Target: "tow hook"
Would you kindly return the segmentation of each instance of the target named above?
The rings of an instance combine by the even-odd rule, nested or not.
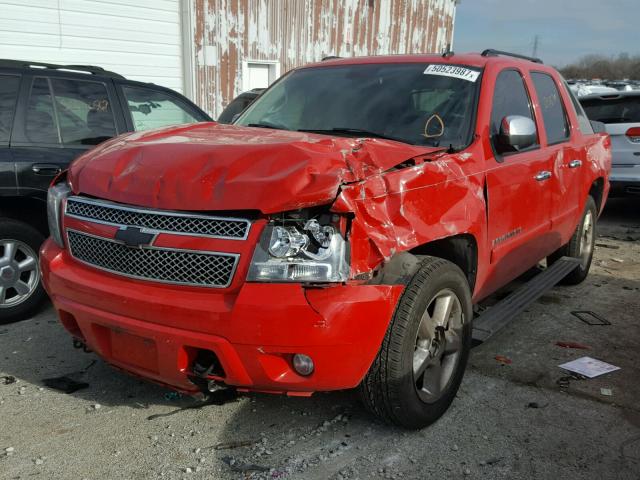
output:
[[[212,393],[220,390],[224,390],[230,387],[220,382],[213,380],[208,380],[207,383],[207,390]]]
[[[210,376],[215,375],[224,375],[224,372],[216,355],[212,351],[206,350],[200,350],[191,368],[193,375],[189,376],[190,381],[198,386],[204,394],[212,393],[227,389],[230,387],[218,380],[211,379]]]
[[[73,347],[77,349],[81,349],[86,353],[92,353],[92,350],[89,349],[83,341],[77,339],[73,339]]]

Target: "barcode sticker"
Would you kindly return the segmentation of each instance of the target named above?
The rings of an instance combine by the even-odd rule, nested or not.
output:
[[[476,82],[481,72],[463,67],[451,65],[439,64],[431,64],[425,69],[424,74],[450,77],[465,80],[472,82]]]

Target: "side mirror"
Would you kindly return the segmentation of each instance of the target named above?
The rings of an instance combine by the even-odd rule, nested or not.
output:
[[[606,133],[606,127],[604,123],[602,122],[597,121],[593,120],[590,120],[591,125],[594,132],[595,133]]]
[[[537,141],[536,125],[531,119],[523,116],[515,115],[511,115],[503,118],[500,125],[499,142],[503,145],[515,148],[519,150],[534,145]]]

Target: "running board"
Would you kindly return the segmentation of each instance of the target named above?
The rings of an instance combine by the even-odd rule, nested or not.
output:
[[[580,259],[568,257],[562,257],[551,266],[535,276],[529,281],[520,287],[498,303],[488,309],[473,321],[473,338],[474,344],[482,343],[506,326],[510,321],[570,273],[578,266]]]

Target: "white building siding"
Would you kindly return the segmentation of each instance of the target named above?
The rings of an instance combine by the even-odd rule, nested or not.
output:
[[[96,65],[121,74],[130,79],[151,82],[183,92],[184,82],[180,0],[0,0],[0,58],[66,64],[79,64]]]

